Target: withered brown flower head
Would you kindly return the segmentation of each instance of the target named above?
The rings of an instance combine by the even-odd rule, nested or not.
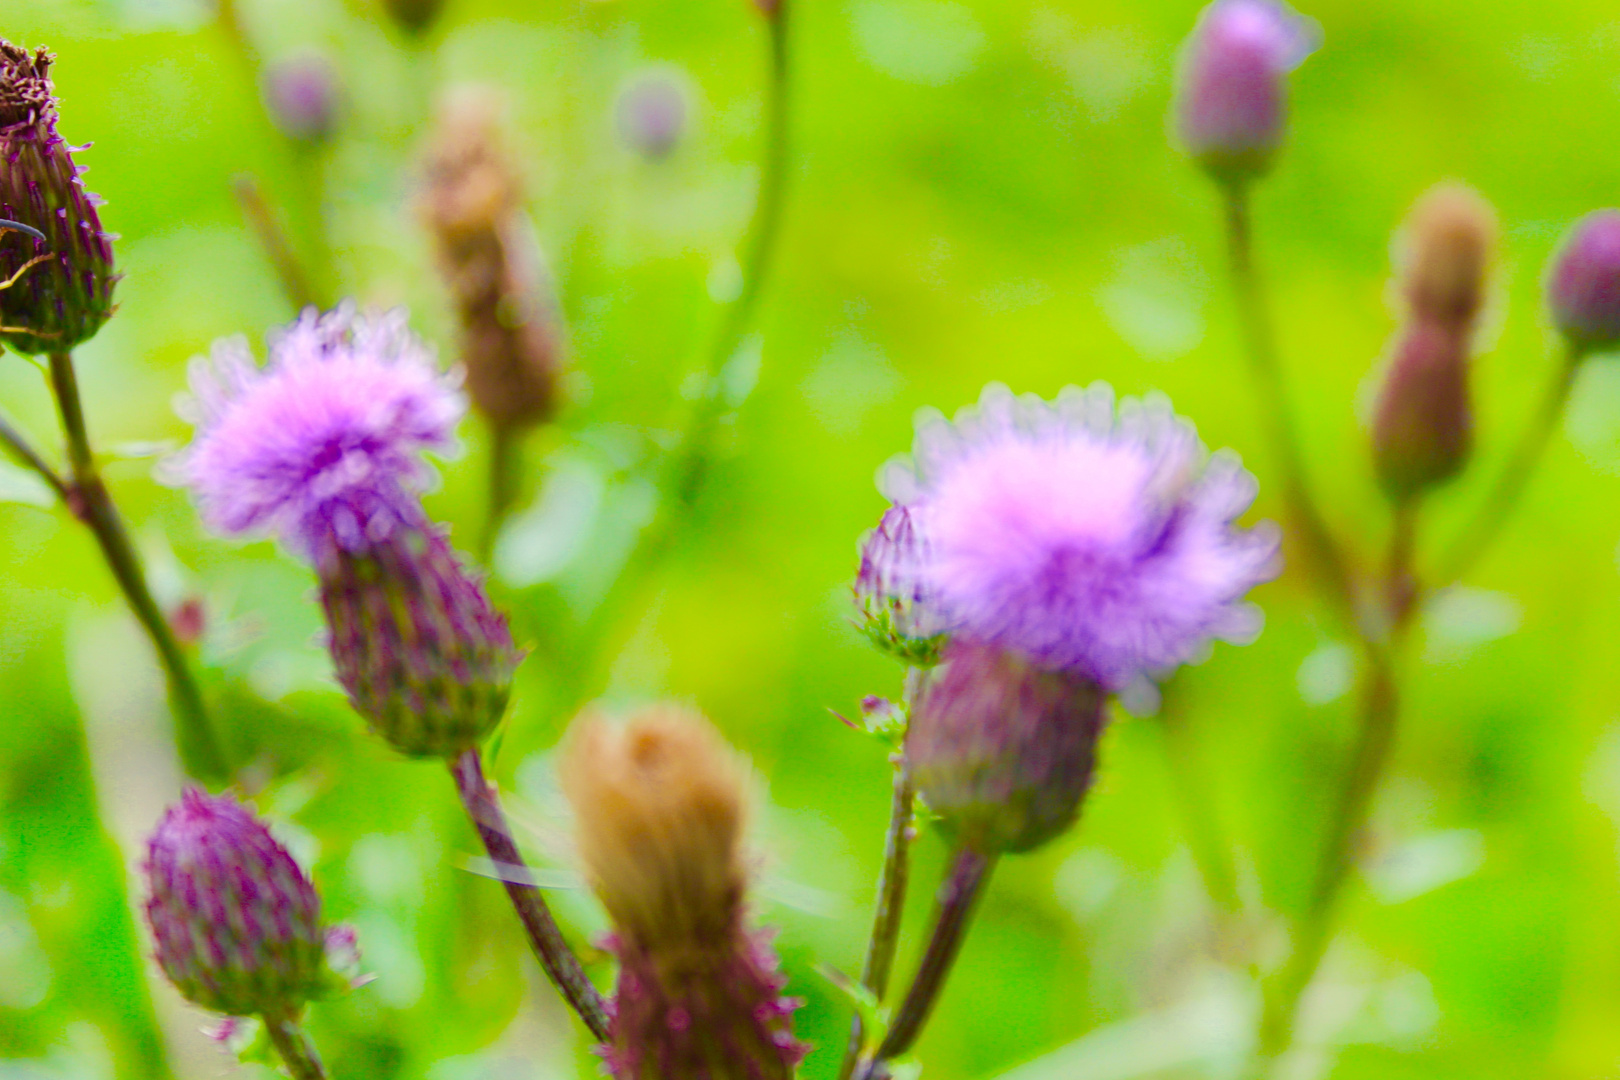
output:
[[[557,407],[557,378],[563,349],[560,316],[551,300],[538,253],[524,216],[522,183],[502,137],[498,103],[488,94],[462,93],[447,99],[427,153],[419,212],[433,239],[438,265],[456,305],[467,389],[475,407],[497,428],[519,429],[549,418]]]

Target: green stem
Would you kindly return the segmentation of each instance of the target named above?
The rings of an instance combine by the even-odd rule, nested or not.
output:
[[[1561,416],[1586,349],[1572,343],[1567,345],[1559,367],[1507,466],[1471,524],[1441,562],[1433,580],[1441,586],[1456,581],[1468,572],[1486,551],[1510,516],[1547,446]]]
[[[270,261],[285,294],[296,311],[317,304],[316,293],[293,245],[254,177],[245,174],[237,177],[233,188],[240,208]]]
[[[875,1055],[858,1074],[862,1080],[877,1080],[888,1075],[887,1063],[909,1051],[921,1033],[947,979],[966,935],[974,910],[995,865],[996,857],[964,846],[955,853],[950,871],[941,889],[933,932],[911,986]]]
[[[50,376],[65,435],[72,480],[68,506],[91,529],[127,601],[150,638],[167,675],[170,700],[177,725],[177,743],[186,773],[201,780],[223,780],[230,774],[188,662],[168,622],[151,595],[138,555],[100,474],[90,447],[71,354],[54,352],[49,356]]]
[[[19,464],[36,472],[53,490],[65,504],[69,502],[72,494],[68,484],[43,458],[4,415],[0,413],[0,442]]]
[[[269,1038],[294,1080],[326,1080],[327,1074],[313,1043],[292,1014],[271,1015],[267,1013],[263,1018]]]
[[[1185,716],[1180,707],[1180,696],[1173,684],[1164,688],[1164,700],[1161,710],[1161,725],[1167,762],[1172,778],[1173,795],[1180,813],[1188,842],[1207,894],[1218,909],[1228,914],[1240,911],[1241,905],[1232,858],[1221,838],[1204,772],[1196,758]]]
[[[891,813],[886,834],[883,864],[878,884],[878,894],[872,929],[862,973],[862,983],[880,1002],[886,994],[899,934],[909,876],[910,829],[913,817],[915,792],[902,756],[895,763]],[[846,1054],[838,1075],[840,1080],[847,1080],[853,1073],[863,1046],[863,1026],[858,1012],[854,1019]]]
[[[485,777],[477,748],[469,749],[449,763],[459,796],[491,859],[503,873],[502,881],[539,961],[553,983],[597,1039],[605,1043],[609,1038],[609,1022],[603,999],[585,973],[580,962],[563,937],[539,889],[530,882],[512,880],[509,872],[527,870],[513,839],[495,791]]]
[[[613,653],[608,637],[672,546],[682,522],[688,518],[707,474],[713,441],[729,402],[723,378],[727,364],[737,354],[754,319],[779,238],[784,207],[789,149],[790,75],[790,0],[783,0],[778,10],[766,23],[770,37],[770,63],[760,184],[754,211],[743,246],[741,291],[724,312],[702,375],[702,394],[687,418],[682,435],[660,479],[658,507],[653,520],[643,528],[629,559],[587,622],[581,637],[588,654],[579,671],[576,700],[592,693]]]
[[[1316,574],[1328,590],[1331,598],[1353,621],[1356,615],[1356,596],[1349,567],[1309,490],[1300,441],[1294,426],[1274,332],[1254,256],[1249,183],[1239,180],[1223,185],[1229,261],[1252,380],[1260,397],[1260,419],[1282,475],[1283,497],[1299,539]]]
[[[486,518],[480,536],[478,550],[481,563],[488,565],[501,526],[516,498],[518,485],[522,471],[522,433],[510,425],[492,422],[489,427],[490,439],[488,470],[489,494]]]

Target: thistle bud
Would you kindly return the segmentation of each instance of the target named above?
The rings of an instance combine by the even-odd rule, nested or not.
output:
[[[1183,50],[1175,101],[1176,125],[1185,148],[1218,178],[1233,181],[1266,173],[1285,133],[1288,106],[1286,77],[1316,46],[1316,27],[1278,0],[1216,0],[1205,8]]]
[[[765,932],[747,927],[745,915],[746,874],[741,855],[745,772],[709,722],[689,711],[666,705],[646,710],[621,728],[596,717],[583,719],[571,739],[562,781],[577,817],[579,850],[587,872],[614,925],[612,945],[621,963],[606,1060],[617,1080],[789,1080],[805,1049],[791,1035],[791,1016],[798,1003],[780,996],[785,982]]]
[[[562,349],[559,316],[548,294],[536,246],[522,210],[522,192],[518,175],[503,146],[496,106],[486,94],[462,94],[446,103],[428,155],[420,213],[434,240],[439,266],[456,306],[467,389],[475,407],[497,427],[517,429],[549,418],[556,408]]]
[[[1424,320],[1411,322],[1399,335],[1375,408],[1372,437],[1377,476],[1390,497],[1397,503],[1453,477],[1465,464],[1472,448],[1472,420],[1468,384],[1468,340],[1442,323]]]
[[[382,0],[383,7],[395,23],[410,34],[420,34],[426,31],[437,18],[443,6],[443,0]]]
[[[917,788],[946,831],[958,842],[986,854],[1028,851],[1059,835],[1073,823],[1093,774],[1096,747],[1105,719],[1106,692],[1090,679],[1072,673],[1043,670],[1010,651],[958,637],[945,650],[943,663],[924,675],[912,712],[904,760]]]
[[[655,71],[641,75],[627,85],[619,95],[616,112],[619,134],[627,147],[647,158],[656,160],[666,157],[680,141],[686,130],[689,108],[686,90],[680,81],[667,73]]]
[[[341,984],[326,962],[327,932],[320,924],[320,901],[308,877],[259,819],[229,795],[212,796],[192,787],[164,815],[150,839],[145,869],[149,897],[145,909],[156,943],[156,957],[162,969],[183,996],[199,1006],[234,1016],[292,1013]]]
[[[11,229],[0,233],[0,340],[19,353],[66,352],[93,336],[113,311],[112,292],[117,276],[113,270],[112,235],[102,230],[97,208],[104,201],[85,189],[79,177],[85,167],[74,164],[73,151],[57,132],[57,103],[48,74],[54,57],[44,48],[29,51],[0,39],[0,217],[37,229],[44,239]]]
[[[312,51],[293,54],[277,60],[266,69],[264,77],[264,96],[267,109],[277,128],[290,138],[301,142],[320,143],[330,138],[337,128],[342,94],[338,73],[327,55]]]
[[[469,575],[439,530],[397,529],[387,539],[359,551],[333,550],[318,565],[321,599],[330,630],[329,644],[339,682],[370,727],[401,753],[415,757],[453,757],[481,741],[503,718],[520,652],[514,646],[505,617],[493,609],[481,584]]]
[[[1590,213],[1572,227],[1554,258],[1548,278],[1548,300],[1555,326],[1576,346],[1582,349],[1606,349],[1620,342],[1620,210],[1606,209]]]
[[[864,631],[876,646],[903,662],[926,667],[937,661],[944,628],[921,583],[918,570],[924,553],[909,508],[895,504],[887,509],[879,524],[862,540],[860,569],[854,587],[856,602],[864,618]]]
[[[1434,187],[1417,202],[1406,222],[1400,257],[1400,289],[1414,319],[1445,323],[1467,334],[1483,303],[1487,273],[1495,248],[1496,222],[1492,207],[1472,189],[1463,184],[1449,183]]]

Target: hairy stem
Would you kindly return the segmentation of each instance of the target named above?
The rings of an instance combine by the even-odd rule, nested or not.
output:
[[[116,580],[136,616],[151,639],[167,677],[171,706],[177,723],[177,743],[186,773],[201,780],[224,780],[229,770],[187,659],[168,622],[150,593],[142,565],[120,516],[103,481],[91,451],[72,359],[68,353],[51,353],[49,358],[50,376],[66,440],[71,473],[70,509],[91,529]]]
[[[940,891],[933,932],[911,985],[885,1037],[874,1056],[860,1073],[862,1080],[876,1080],[887,1075],[887,1063],[909,1051],[922,1031],[946,981],[963,942],[978,900],[995,864],[995,857],[964,846],[955,853],[950,871]]]
[[[1260,420],[1282,476],[1283,498],[1297,535],[1313,569],[1335,603],[1354,621],[1357,600],[1349,567],[1309,490],[1300,441],[1294,426],[1272,324],[1254,256],[1249,183],[1236,180],[1223,186],[1229,261],[1252,380],[1260,399]]]
[[[326,1080],[327,1074],[313,1043],[292,1014],[266,1014],[263,1018],[269,1038],[294,1080]]]
[[[880,1002],[886,993],[899,934],[909,876],[910,828],[914,811],[915,791],[902,756],[895,764],[893,795],[872,930],[862,972],[862,983]],[[838,1080],[847,1080],[853,1073],[863,1046],[863,1025],[858,1012],[853,1021],[849,1043]]]
[[[605,1043],[609,1037],[608,1017],[602,997],[586,975],[578,959],[564,939],[539,889],[532,884],[512,880],[513,874],[503,875],[503,883],[540,963],[555,986],[597,1039]],[[477,748],[468,749],[449,763],[460,798],[480,837],[489,856],[499,868],[526,869],[495,792],[483,772]]]
[[[1560,366],[1508,463],[1477,515],[1458,541],[1441,561],[1434,580],[1437,585],[1450,584],[1466,574],[1489,547],[1509,518],[1542,456],[1561,416],[1585,351],[1582,347],[1570,343],[1562,356]]]

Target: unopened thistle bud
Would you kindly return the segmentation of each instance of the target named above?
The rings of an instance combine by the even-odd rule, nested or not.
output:
[[[1461,471],[1471,451],[1473,426],[1468,383],[1468,339],[1434,321],[1414,321],[1400,331],[1375,407],[1372,436],[1376,472],[1389,497],[1400,503],[1425,489],[1448,480]]]
[[[66,352],[93,336],[113,311],[112,290],[117,277],[113,268],[112,235],[102,231],[98,210],[103,200],[85,189],[79,176],[85,167],[74,164],[73,150],[57,132],[58,111],[49,76],[53,56],[43,48],[30,51],[0,40],[0,217],[35,229],[44,239],[16,230],[0,231],[0,341],[20,353]]]
[[[344,984],[327,963],[328,938],[341,945],[353,937],[322,928],[320,899],[308,877],[259,819],[229,795],[213,797],[193,787],[165,813],[150,840],[144,869],[149,893],[145,911],[156,943],[156,957],[163,971],[185,998],[197,1005],[232,1016],[295,1014],[302,1006]]]
[[[908,664],[924,666],[937,662],[942,630],[917,575],[924,555],[909,511],[902,505],[887,508],[878,526],[864,538],[861,549],[861,561],[854,592],[868,638],[883,651]]]
[[[1012,652],[958,637],[947,647],[942,664],[924,675],[912,712],[904,760],[917,789],[953,839],[984,854],[1028,851],[1054,838],[1072,825],[1092,778],[1098,740],[1105,721],[1106,690],[1083,676],[1044,670]]]
[[[1404,226],[1400,257],[1400,290],[1413,318],[1442,323],[1468,333],[1483,304],[1488,271],[1494,255],[1496,224],[1493,208],[1472,188],[1455,182],[1432,187],[1415,205]]]
[[[795,1002],[780,995],[785,982],[765,932],[747,926],[745,907],[747,876],[741,854],[745,799],[743,767],[707,721],[689,710],[665,706],[646,710],[621,727],[598,718],[585,717],[571,738],[562,782],[576,813],[580,858],[615,927],[612,945],[621,963],[606,1059],[616,1080],[789,1080],[804,1051],[790,1031]]]
[[[681,81],[666,72],[655,71],[639,75],[620,92],[616,109],[618,130],[623,141],[630,149],[650,159],[663,159],[677,146],[686,131],[689,109],[687,92]]]
[[[1185,148],[1219,179],[1238,180],[1266,173],[1286,133],[1288,105],[1287,75],[1316,47],[1316,27],[1278,0],[1216,0],[1205,8],[1183,50],[1174,107],[1178,132]]]
[[[330,564],[321,568],[321,599],[330,630],[329,644],[339,682],[370,727],[400,752],[415,757],[453,757],[483,740],[503,718],[520,652],[514,646],[505,617],[493,609],[480,583],[469,574],[438,529],[402,529],[362,552],[335,551]]]
[[[450,449],[463,405],[452,381],[437,371],[430,350],[408,330],[403,310],[365,318],[346,305],[322,317],[311,311],[272,341],[270,363],[259,369],[240,338],[217,344],[211,361],[193,364],[190,417],[197,425],[196,439],[168,465],[171,478],[192,488],[206,523],[226,536],[274,535],[314,565],[320,580],[335,668],[352,702],[372,727],[400,751],[413,756],[452,756],[472,746],[499,721],[520,653],[514,649],[504,616],[493,610],[478,580],[464,567],[423,512],[419,497],[429,478],[422,451]]]
[[[322,53],[310,51],[286,56],[268,66],[264,75],[264,95],[266,106],[274,123],[289,138],[302,142],[317,143],[326,141],[336,130],[341,109],[342,92],[338,72],[330,59]]]
[[[1554,258],[1548,278],[1548,302],[1555,325],[1575,347],[1584,350],[1607,349],[1620,342],[1620,210],[1606,209],[1590,213],[1572,227]]]
[[[487,94],[467,93],[452,97],[444,107],[427,158],[420,213],[433,238],[439,265],[457,308],[467,388],[475,407],[498,428],[518,429],[549,418],[557,405],[562,346],[558,313],[549,295],[535,244],[523,210],[519,176],[504,147],[495,103]]]
[[[425,32],[436,19],[442,9],[444,0],[382,0],[383,7],[395,23],[410,34],[420,34]]]

